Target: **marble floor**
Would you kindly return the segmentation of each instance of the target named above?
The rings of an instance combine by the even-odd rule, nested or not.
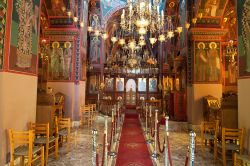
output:
[[[54,159],[53,156],[49,158],[48,166],[91,166],[92,164],[91,158],[92,154],[92,137],[91,130],[85,126],[78,128],[78,141],[76,146],[72,143],[70,151],[67,151],[66,145],[65,145],[59,149],[59,159],[57,160]],[[189,143],[189,134],[186,123],[176,122],[170,122],[169,126],[170,130],[169,140],[170,140],[171,151],[173,166],[184,166],[185,161],[188,147]],[[196,144],[197,150],[195,156],[195,165],[203,166],[222,165],[219,163],[214,163],[213,157],[213,153],[207,148],[205,152],[205,158],[206,159],[202,160],[201,153],[200,138],[198,133],[197,136],[197,146]],[[98,142],[99,146],[98,150],[99,158],[99,163],[101,163],[102,154],[101,156],[103,141],[104,117],[99,116],[94,126],[98,131]],[[158,160],[158,165],[163,166],[164,162],[163,154],[161,154]],[[164,129],[164,125],[160,129],[162,132]],[[110,125],[110,118],[109,123]]]

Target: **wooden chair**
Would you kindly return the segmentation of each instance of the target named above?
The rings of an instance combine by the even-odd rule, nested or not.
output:
[[[58,137],[52,136],[50,136],[49,131],[49,123],[41,124],[35,123],[31,123],[30,121],[29,125],[29,129],[32,130],[34,130],[35,134],[34,144],[36,145],[45,146],[45,163],[49,162],[48,161],[48,157],[49,155],[54,153],[56,159],[58,159]],[[53,149],[55,150],[53,152],[49,152]]]
[[[11,129],[8,130],[9,135],[10,149],[10,166],[14,166],[14,158],[17,157],[21,157],[22,160],[21,161],[20,165],[24,165],[23,160],[24,162],[24,157],[28,158],[28,166],[35,165],[39,165],[44,166],[44,147],[42,146],[34,146],[33,144],[34,138],[34,134],[32,130],[26,131],[14,131]]]
[[[221,154],[222,158],[223,166],[226,166],[226,157],[227,153],[225,152],[231,152],[232,158],[230,159],[233,159],[233,153],[237,151],[240,154],[242,154],[243,150],[243,146],[244,140],[245,130],[244,128],[238,129],[222,128],[222,137],[221,142],[218,143],[217,147],[217,153]]]
[[[213,148],[214,152],[215,159],[216,159],[217,149],[217,137],[219,126],[219,122],[217,119],[216,121],[212,122],[205,121],[201,123],[201,142],[202,156],[203,160],[204,158],[204,151],[206,144],[207,146],[207,141],[209,141],[210,148]]]
[[[60,119],[61,118],[63,117],[63,105],[59,104],[61,105],[54,105],[52,106],[53,108],[54,113],[55,111],[55,115],[56,113]]]
[[[83,105],[85,106],[81,106],[80,111],[81,123],[83,126],[86,121],[87,123],[88,128],[92,123],[92,118],[91,107],[88,105]]]
[[[70,145],[71,139],[74,139],[75,143],[75,147],[76,146],[77,140],[77,130],[76,130],[72,128],[71,127],[71,122],[70,118],[59,118],[55,117],[56,133],[60,139],[61,142],[60,143],[62,144],[64,140],[64,137],[66,137],[66,139],[68,150],[70,149]],[[73,135],[71,138],[72,133]]]
[[[234,164],[232,165],[237,166],[249,166],[250,164],[250,156],[248,155],[241,155],[235,152],[234,155]]]

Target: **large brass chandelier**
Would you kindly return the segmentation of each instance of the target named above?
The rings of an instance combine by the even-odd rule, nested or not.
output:
[[[164,12],[164,10],[160,11],[160,1],[158,0],[152,0],[154,1],[148,0],[128,0],[127,7],[122,10],[122,12],[120,22],[120,26],[123,31],[131,34],[135,31],[141,36],[142,36],[149,34],[149,40],[152,45],[154,45],[158,39],[161,43],[167,39],[171,39],[174,35],[175,32],[181,33],[182,31],[182,27],[177,27],[176,31],[174,29],[171,16],[167,16],[165,19]],[[141,37],[139,41],[138,42],[139,46],[144,44],[143,39],[143,37]],[[122,35],[119,40],[119,44],[124,42],[124,38],[123,40]],[[114,42],[118,41],[117,37],[113,37],[114,40],[110,39]]]

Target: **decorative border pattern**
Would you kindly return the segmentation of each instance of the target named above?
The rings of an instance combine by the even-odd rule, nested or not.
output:
[[[0,18],[1,16],[0,25],[0,71],[3,67],[4,51],[4,46],[5,42],[4,44],[5,35],[6,29],[5,31],[6,22],[7,6],[7,0],[3,0],[1,1],[0,2]]]

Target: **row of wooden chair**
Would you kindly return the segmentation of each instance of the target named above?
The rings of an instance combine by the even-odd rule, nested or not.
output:
[[[55,117],[55,131],[51,135],[49,128],[49,123],[42,124],[34,123],[28,123],[29,131],[14,131],[13,129],[9,129],[10,153],[10,166],[14,166],[14,161],[16,157],[21,157],[20,165],[24,164],[24,159],[28,159],[28,166],[35,165],[42,165],[42,166],[47,164],[49,155],[54,154],[56,159],[58,159],[58,149],[59,139],[62,145],[65,136],[66,140],[68,149],[69,151],[70,145],[70,140],[73,139],[75,140],[75,146],[77,139],[77,131],[71,128],[71,123],[70,118],[59,118]],[[70,136],[74,133],[72,137]]]
[[[242,154],[243,152],[244,138],[245,134],[245,130],[244,128],[238,129],[234,129],[226,128],[222,127],[220,131],[219,125],[219,121],[217,120],[214,122],[202,122],[201,127],[201,138],[202,156],[204,159],[204,149],[206,144],[207,146],[207,142],[209,142],[210,148],[214,150],[214,156],[215,162],[218,158],[222,160],[223,166],[226,166],[227,161],[226,157],[229,151],[232,156],[231,159],[233,159],[233,154],[236,153]]]
[[[81,123],[82,125],[87,124],[88,128],[92,125],[94,120],[96,120],[96,117],[98,113],[97,112],[96,108],[96,104],[90,104],[82,106],[80,108],[80,113]]]

